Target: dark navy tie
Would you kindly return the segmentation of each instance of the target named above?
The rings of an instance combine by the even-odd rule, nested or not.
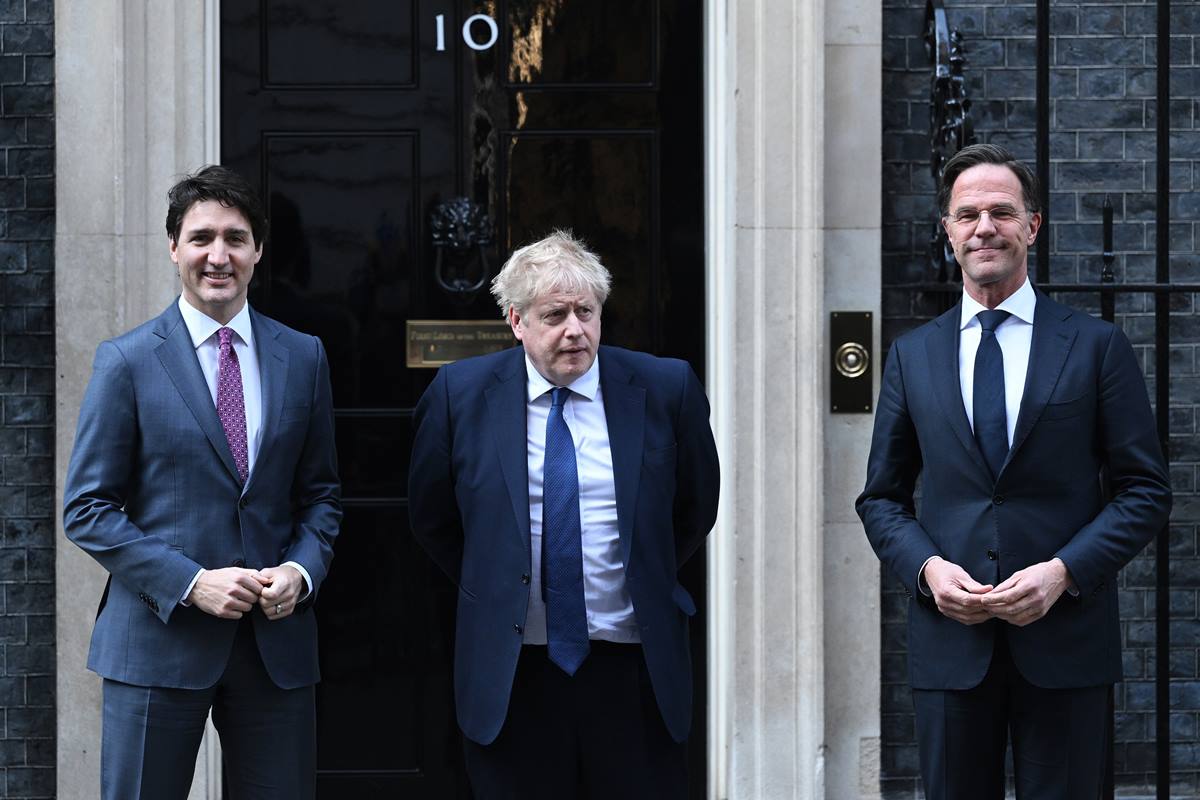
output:
[[[998,310],[983,310],[977,316],[982,328],[981,336],[975,360],[973,388],[973,420],[975,437],[990,469],[994,480],[998,477],[1009,450],[1007,430],[1005,383],[1002,351],[996,336],[996,330],[1002,322],[1010,316],[1010,312]]]
[[[552,390],[552,405],[547,422],[543,476],[542,576],[547,618],[547,638],[550,659],[569,675],[573,675],[588,655],[590,648],[584,598],[578,476],[575,450],[571,433],[563,417],[564,405],[571,391],[560,386]]]

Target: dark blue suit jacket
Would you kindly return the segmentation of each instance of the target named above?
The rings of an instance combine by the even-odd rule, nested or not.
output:
[[[527,612],[529,586],[521,579],[531,572],[526,420],[527,384],[524,349],[519,346],[496,354],[464,360],[442,368],[416,408],[409,495],[413,533],[459,588],[455,656],[455,689],[458,721],[466,737],[485,745],[495,740],[505,720]],[[684,741],[690,728],[692,695],[688,619],[696,610],[692,599],[676,579],[679,566],[699,548],[715,521],[719,486],[718,461],[702,387],[688,363],[601,345],[599,352],[600,378],[610,438],[622,556],[649,674],[663,719],[675,740]]]
[[[174,302],[159,317],[99,346],[81,412],[64,491],[66,536],[95,558],[112,576],[93,632],[88,667],[106,678],[135,685],[197,689],[214,685],[225,669],[239,622],[218,618],[177,603],[200,568],[269,567],[291,560],[303,565],[313,580],[313,591],[298,610],[309,607],[328,570],[341,517],[328,366],[320,342],[250,310],[264,402],[261,445],[252,474],[243,487],[187,328]],[[301,612],[270,622],[255,608],[250,612],[263,661],[273,682],[285,689],[314,684],[319,679],[315,617]]]
[[[996,626],[1004,624],[1014,662],[1027,681],[1047,689],[1109,684],[1122,678],[1116,574],[1167,523],[1171,502],[1167,468],[1161,453],[1141,371],[1129,342],[1116,327],[1068,308],[1038,293],[1026,384],[1010,453],[995,484],[974,439],[961,399],[958,364],[959,306],[894,342],[883,375],[865,489],[855,504],[875,552],[915,599],[909,602],[909,661],[911,685],[919,689],[967,689],[982,681],[991,659]],[[998,584],[1019,569],[1059,556],[1081,592],[1077,598],[1065,593],[1043,619],[1021,628],[994,620],[970,627],[943,617],[915,585],[922,563],[935,554],[961,566],[978,582]],[[913,501],[918,475],[921,481],[920,502]],[[1109,496],[1100,481],[1106,471]]]

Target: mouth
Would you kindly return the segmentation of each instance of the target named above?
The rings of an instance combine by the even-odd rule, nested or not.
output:
[[[217,285],[222,286],[232,282],[233,277],[233,273],[227,273],[204,271],[201,276],[208,282]]]

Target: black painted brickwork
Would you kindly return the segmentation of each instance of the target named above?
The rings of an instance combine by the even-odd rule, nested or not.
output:
[[[55,796],[54,411],[54,221],[53,0],[0,0],[0,165],[0,324],[0,796],[11,798],[51,798]]]
[[[1117,281],[1154,281],[1155,159],[1155,3],[1104,1],[1087,4],[1054,1],[1052,8],[1051,224],[1051,281],[1090,282],[1100,279],[1101,207],[1106,192],[1114,204]],[[927,260],[927,240],[935,212],[928,160],[929,68],[923,40],[924,0],[884,0],[883,100],[883,344],[938,313],[939,296],[891,288],[904,283],[934,279]],[[1171,324],[1171,456],[1176,505],[1171,528],[1171,703],[1173,798],[1200,797],[1200,602],[1200,554],[1198,550],[1200,437],[1198,433],[1200,320],[1194,295],[1173,297]],[[1033,164],[1035,157],[1035,5],[1028,3],[946,1],[950,22],[964,34],[976,131],[980,140],[1002,143]],[[1152,796],[1154,776],[1154,546],[1121,574],[1125,681],[1117,687],[1117,772],[1120,797]],[[1200,211],[1200,4],[1174,0],[1172,18],[1171,257],[1173,281],[1200,282],[1197,222]],[[910,693],[907,687],[905,601],[895,579],[883,576],[883,785],[886,798],[920,798]],[[1142,356],[1153,398],[1153,299],[1142,294],[1117,297],[1118,319]],[[1099,315],[1096,296],[1062,294],[1057,299]]]

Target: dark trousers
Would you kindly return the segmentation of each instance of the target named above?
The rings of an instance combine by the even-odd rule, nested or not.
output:
[[[261,660],[248,617],[241,623],[225,672],[215,686],[198,690],[135,686],[106,679],[103,684],[102,789],[103,800],[184,800],[188,795],[203,730],[210,709],[220,737],[230,800],[302,800],[314,797],[316,736],[313,686],[284,691],[272,683]]]
[[[590,655],[572,678],[548,660],[546,646],[523,646],[517,668],[506,721],[496,741],[486,746],[465,739],[465,762],[476,800],[670,800],[687,797],[686,743],[676,743],[667,731],[656,703],[640,645],[592,641]]]
[[[1100,797],[1107,748],[1106,719],[1109,686],[1072,689],[1043,689],[1030,684],[1020,674],[1012,660],[1002,626],[998,626],[996,646],[988,672],[979,686],[963,691],[913,690],[922,775],[927,800],[1002,800],[1005,796],[1005,755],[1007,739],[1011,734],[1017,800],[1096,800]]]

